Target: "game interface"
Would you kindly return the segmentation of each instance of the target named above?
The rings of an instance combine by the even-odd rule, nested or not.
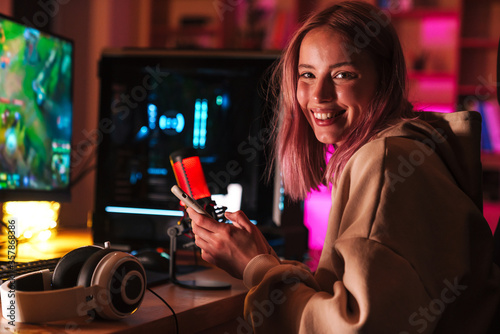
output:
[[[68,41],[12,21],[0,15],[0,189],[19,189],[50,190],[67,188],[70,181],[70,155],[72,104],[72,63],[73,45]]]

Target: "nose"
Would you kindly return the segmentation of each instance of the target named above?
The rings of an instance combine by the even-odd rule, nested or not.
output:
[[[331,77],[326,75],[325,77],[318,80],[314,88],[312,99],[316,102],[329,102],[333,100],[336,96],[335,87]]]

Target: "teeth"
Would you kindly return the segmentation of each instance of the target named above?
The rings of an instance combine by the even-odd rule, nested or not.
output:
[[[314,116],[316,119],[323,120],[329,119],[333,117],[333,114],[331,113],[314,113]]]
[[[336,117],[344,113],[345,111],[345,109],[334,114],[332,113],[313,113],[314,117],[319,120],[323,120],[330,119],[334,117]]]

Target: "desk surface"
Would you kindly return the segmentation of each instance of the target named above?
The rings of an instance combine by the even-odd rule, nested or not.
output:
[[[178,280],[214,280],[227,282],[233,284],[230,290],[196,290],[183,288],[171,283],[156,286],[151,289],[162,297],[174,310],[178,319],[179,333],[223,333],[227,331],[234,334],[242,318],[244,300],[247,290],[241,281],[216,268],[208,268],[208,269],[189,274],[178,276]],[[109,321],[97,320],[91,321],[87,317],[65,320],[43,324],[36,324],[17,323],[15,328],[9,326],[7,320],[2,318],[0,325],[0,333],[11,333],[15,332],[26,333],[162,333],[175,333],[175,321],[172,312],[159,298],[149,291],[146,291],[144,299],[138,311],[126,318],[119,321]],[[89,243],[83,232],[81,240],[82,244],[73,244],[72,249]],[[47,253],[53,254],[52,250],[48,249]]]
[[[186,289],[170,283],[157,286],[151,289],[157,293],[174,309],[178,320],[179,333],[214,333],[235,332],[238,325],[237,317],[242,317],[244,300],[247,290],[241,281],[233,278],[219,269],[212,268],[190,274],[179,276],[179,279],[196,279],[219,280],[232,283],[231,289],[210,291]],[[9,326],[7,320],[1,319],[0,333],[25,333],[124,333],[175,333],[175,322],[171,311],[163,302],[149,291],[146,291],[144,299],[138,311],[126,318],[119,321],[109,321],[97,320],[91,321],[87,317],[65,320],[38,325],[22,323],[16,323],[16,327]]]

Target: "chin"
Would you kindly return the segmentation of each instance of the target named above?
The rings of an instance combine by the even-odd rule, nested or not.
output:
[[[318,141],[323,144],[328,145],[337,145],[337,142],[339,141],[333,140],[319,139],[317,138]]]
[[[340,136],[337,136],[333,137],[330,135],[326,135],[324,136],[316,136],[317,140],[323,144],[328,145],[334,145],[338,146],[340,144],[341,140]]]

